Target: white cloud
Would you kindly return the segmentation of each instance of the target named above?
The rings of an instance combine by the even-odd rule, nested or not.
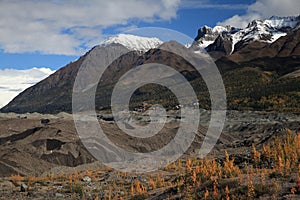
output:
[[[300,9],[300,1],[298,0],[257,0],[257,1],[249,6],[245,15],[236,15],[222,22],[219,22],[218,25],[231,25],[237,27],[244,27],[250,22],[255,19],[264,19],[268,18],[272,16],[296,16],[300,14],[299,7]]]
[[[37,51],[42,53],[49,54],[80,55],[88,49],[103,40],[102,30],[108,27],[119,24],[127,25],[130,20],[150,21],[165,20],[169,20],[175,17],[180,0],[121,0],[99,1],[95,0],[91,1],[78,1],[68,0],[64,1],[56,0],[51,1],[21,0],[2,0],[0,3],[0,49],[10,53],[35,52]]]
[[[55,72],[47,68],[31,68],[33,69],[24,70],[8,69],[0,70],[0,108],[4,106],[21,92],[45,78],[51,74]]]
[[[234,3],[232,4],[226,3],[228,4],[217,3],[213,3],[213,1],[211,0],[185,0],[181,1],[180,7],[182,8],[195,9],[201,8],[199,9],[224,9],[233,10],[248,9],[246,8],[250,5],[246,4],[238,4]]]

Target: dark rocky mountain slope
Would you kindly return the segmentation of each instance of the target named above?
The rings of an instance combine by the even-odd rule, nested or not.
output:
[[[212,28],[206,27],[199,29],[195,42],[192,46],[197,52],[197,48],[206,46],[206,50],[216,59],[216,63],[222,75],[227,94],[228,104],[229,109],[271,110],[300,112],[300,105],[296,102],[300,102],[300,79],[297,75],[300,69],[300,40],[299,17],[278,18],[274,17],[264,21],[256,20],[250,23],[246,29],[237,29],[229,26]],[[206,86],[201,77],[187,61],[180,57],[156,47],[162,43],[156,41],[146,50],[144,46],[142,51],[115,42],[97,46],[76,61],[69,64],[39,83],[23,92],[0,111],[9,112],[24,113],[28,112],[57,113],[62,111],[71,112],[72,108],[72,97],[73,85],[78,71],[81,65],[87,57],[97,63],[98,68],[93,69],[92,73],[99,73],[99,69],[107,65],[107,57],[122,55],[106,69],[99,83],[94,83],[97,89],[95,102],[97,110],[109,109],[111,93],[117,81],[123,74],[139,65],[153,62],[167,65],[172,67],[186,77],[193,87],[199,99],[200,107],[210,109],[210,100]],[[178,103],[176,99],[167,89],[154,84],[150,84],[139,88],[132,97],[132,107],[136,107],[144,101],[152,103],[162,103],[171,109]],[[175,42],[170,41],[161,45],[179,49],[184,52],[185,47]],[[125,37],[127,42],[136,37],[123,35],[117,41]],[[93,53],[94,58],[90,58]]]

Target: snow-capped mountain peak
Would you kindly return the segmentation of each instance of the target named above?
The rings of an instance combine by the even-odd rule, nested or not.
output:
[[[284,36],[291,30],[295,28],[300,21],[300,17],[278,17],[274,16],[266,20],[255,20],[248,24],[247,28],[240,31],[232,35],[233,41],[233,47],[237,42],[242,41],[248,42],[255,41],[261,41],[265,42],[272,43],[282,36]]]
[[[216,26],[212,28],[212,32],[217,33],[221,33],[227,31],[229,31],[230,27],[229,26],[227,27],[220,26]]]
[[[199,47],[204,48],[208,46],[214,42],[216,38],[224,32],[227,32],[231,30],[231,27],[229,26],[224,27],[222,26],[216,26],[212,28],[205,25],[206,26],[204,26],[198,30],[198,35],[196,39],[194,40],[196,40]]]
[[[290,31],[300,27],[300,16],[290,17],[280,17],[274,16],[266,20],[261,20],[257,19],[249,23],[247,27],[243,29],[239,29],[229,26],[224,27],[222,26],[217,26],[213,28],[206,26],[203,27],[198,30],[198,34],[195,40],[195,44],[200,48],[206,48],[211,45],[213,45],[219,36],[231,40],[232,48],[231,53],[233,53],[235,49],[235,44],[240,43],[246,44],[255,41],[259,41],[263,42],[272,43],[281,37],[286,35]],[[220,42],[217,43],[220,44]]]
[[[144,52],[150,50],[148,49],[156,48],[163,43],[160,39],[153,37],[154,38],[138,36],[129,34],[119,34],[119,35],[111,37],[104,41],[102,45],[107,46],[105,45],[114,44],[120,44],[124,46],[130,50],[138,51],[142,51]]]

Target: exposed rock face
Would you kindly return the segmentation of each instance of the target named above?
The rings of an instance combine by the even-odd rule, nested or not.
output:
[[[223,33],[217,37],[213,43],[206,47],[206,50],[211,53],[209,54],[214,58],[218,58],[224,56],[229,55],[232,50],[232,40],[229,34],[225,33]]]
[[[194,47],[197,46],[202,47],[200,48],[205,48],[214,43],[217,38],[222,35],[225,35],[230,33],[234,33],[236,30],[236,29],[230,26],[223,27],[221,26],[217,26],[213,28],[211,28],[207,26],[204,26],[198,30],[198,33],[195,39],[195,41],[193,45]]]
[[[197,37],[194,39],[197,41],[202,38],[207,39],[205,40],[211,41],[215,40],[215,39],[219,34],[220,33],[216,31],[215,33],[213,30],[213,29],[207,26],[203,26],[205,27],[201,27],[198,31]]]

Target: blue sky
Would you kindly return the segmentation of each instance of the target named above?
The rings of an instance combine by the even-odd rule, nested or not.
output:
[[[102,39],[109,35],[117,34],[128,28],[135,27],[160,27],[172,29],[183,33],[192,38],[196,36],[198,28],[204,25],[213,26],[235,15],[243,15],[247,12],[247,7],[255,2],[254,0],[247,0],[223,1],[219,0],[217,1],[182,1],[177,4],[175,10],[175,14],[169,17],[159,16],[152,17],[152,19],[147,19],[148,16],[143,16],[131,18],[125,16],[120,22],[112,23],[106,27],[102,28],[100,23],[98,30],[93,28],[93,32],[95,29],[99,32],[100,40],[88,45],[83,45],[79,42],[78,46],[84,46],[80,53],[74,52],[75,55],[63,55],[65,54],[69,54],[69,52],[49,52],[37,49],[32,52],[26,46],[13,49],[6,48],[5,45],[8,46],[11,44],[1,44],[4,43],[0,38],[0,69],[10,68],[19,69],[28,69],[34,67],[46,67],[55,70],[76,59],[83,53]],[[66,24],[62,26],[63,30],[61,30],[62,33],[72,35],[72,24],[70,27]],[[16,45],[23,42],[21,37],[19,40],[17,37],[15,42],[12,38],[11,46]],[[82,20],[81,24],[75,26],[83,26],[87,25]],[[27,34],[31,34],[30,31],[26,30]],[[7,18],[14,16],[8,14]],[[25,9],[21,5],[19,9]],[[37,20],[33,17],[33,18],[27,20]],[[0,18],[3,18],[1,12],[0,13]],[[57,48],[59,48],[59,40],[58,43]],[[173,11],[165,11],[169,13]],[[41,45],[44,41],[40,41]],[[99,12],[102,10],[99,7]],[[47,19],[44,19],[46,24]],[[43,34],[42,30],[40,34]],[[86,40],[84,37],[82,40]]]
[[[44,67],[56,70],[72,61],[76,60],[79,56],[83,54],[92,47],[98,44],[110,35],[114,35],[130,28],[149,27],[160,27],[172,29],[187,35],[192,38],[196,36],[198,28],[204,25],[213,26],[220,24],[224,25],[229,24],[242,27],[252,20],[258,18],[267,18],[273,15],[294,15],[299,14],[299,0],[286,0],[283,5],[281,0],[168,0],[130,0],[126,1],[120,0],[104,1],[81,1],[61,0],[43,1],[29,0],[25,1],[19,0],[2,0],[0,4],[0,70],[8,68],[19,69],[29,69],[35,67]]]

